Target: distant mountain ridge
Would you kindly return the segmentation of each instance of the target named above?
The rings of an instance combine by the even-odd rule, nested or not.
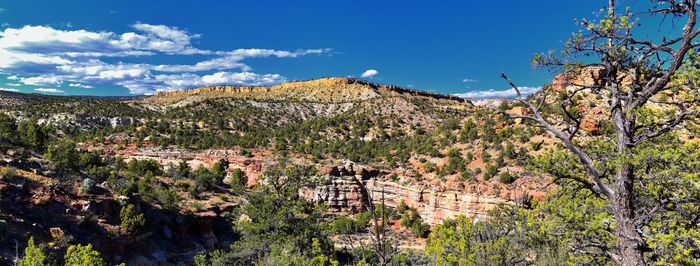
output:
[[[193,101],[216,98],[237,98],[261,100],[284,100],[333,103],[361,101],[384,96],[399,96],[406,95],[422,97],[465,103],[470,103],[469,101],[456,96],[411,89],[393,85],[384,85],[346,77],[331,77],[312,80],[288,82],[272,86],[210,86],[185,90],[160,92],[143,100],[150,104],[172,104],[184,101]]]

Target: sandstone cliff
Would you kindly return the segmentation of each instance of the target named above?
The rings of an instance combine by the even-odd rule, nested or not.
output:
[[[403,201],[409,206],[415,208],[426,222],[432,225],[439,224],[446,219],[462,215],[478,219],[483,217],[488,210],[500,204],[512,204],[525,203],[532,198],[531,192],[514,190],[507,192],[507,196],[447,189],[440,188],[436,186],[405,185],[382,179],[381,175],[386,174],[378,170],[347,163],[343,166],[327,168],[325,172],[326,182],[320,186],[303,190],[301,194],[308,199],[316,203],[328,205],[330,212],[345,212],[354,213],[366,210],[366,204],[371,200],[377,205],[383,201],[387,206],[396,207]]]
[[[221,98],[234,98],[260,100],[278,100],[329,103],[335,103],[361,101],[384,96],[393,96],[408,95],[450,101],[463,104],[465,100],[455,96],[439,94],[417,90],[413,90],[391,85],[381,85],[356,79],[341,77],[332,77],[306,81],[295,81],[268,87],[260,86],[213,86],[177,91],[160,92],[143,100],[146,104],[161,105],[170,105],[174,104],[181,105],[206,99]]]

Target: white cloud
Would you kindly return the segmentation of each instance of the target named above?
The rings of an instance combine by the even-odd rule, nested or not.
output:
[[[22,85],[23,84],[15,83],[6,83],[7,87],[8,86],[18,87]]]
[[[18,92],[20,92],[20,90],[19,89],[11,88],[0,88],[0,91]]]
[[[39,76],[24,78],[19,78],[20,82],[26,85],[58,85],[62,84],[62,80],[58,77],[53,75],[47,75],[45,76]]]
[[[278,74],[264,74],[262,75],[249,72],[230,73],[228,72],[218,72],[210,75],[206,75],[201,78],[202,82],[208,85],[226,84],[239,85],[244,85],[242,84],[258,86],[277,84],[287,81],[286,78]]]
[[[463,93],[453,94],[454,95],[463,98],[513,98],[517,96],[516,90],[512,89],[507,90],[492,90],[472,91]],[[539,87],[518,87],[522,95],[525,96],[533,94],[542,89]]]
[[[33,91],[48,93],[63,93],[64,91],[54,88],[37,88]]]
[[[362,79],[363,78],[370,78],[380,73],[376,70],[372,69],[369,69],[365,71],[361,74]]]
[[[158,90],[188,88],[185,84],[196,85],[227,81],[231,84],[250,85],[274,83],[287,79],[278,74],[260,74],[252,73],[252,68],[242,61],[252,58],[295,58],[308,55],[331,53],[331,49],[303,49],[292,51],[268,49],[237,49],[225,51],[217,51],[198,49],[192,45],[192,40],[202,36],[174,27],[141,23],[131,25],[134,31],[121,33],[102,31],[74,30],[65,30],[44,26],[27,26],[0,30],[0,72],[11,74],[8,78],[29,85],[60,85],[66,82],[70,84],[105,84],[125,86],[132,93],[151,93]],[[157,54],[176,55],[196,55],[212,57],[193,64],[169,64],[157,65],[142,61],[144,57]],[[101,58],[128,57],[141,59],[141,62],[125,63],[108,63]],[[195,73],[212,70],[219,72],[203,76]],[[242,72],[225,72],[231,69],[238,69]],[[168,75],[163,72],[173,73]]]
[[[306,55],[330,53],[330,49],[310,49],[294,51],[294,52],[289,51],[265,49],[238,49],[230,52],[215,52],[222,56],[216,58],[199,62],[193,65],[159,65],[154,67],[154,70],[165,72],[195,72],[211,70],[240,69],[244,71],[252,71],[251,67],[239,61],[250,58],[263,58],[267,57],[290,58],[294,58]]]
[[[462,82],[467,83],[475,83],[480,82],[476,79],[468,78],[466,78],[462,80]]]
[[[72,87],[85,88],[87,89],[94,88],[93,86],[85,84],[75,83],[71,83],[67,86]]]
[[[198,38],[201,36],[197,34],[190,34],[186,31],[173,27],[162,25],[154,25],[142,23],[137,23],[131,26],[138,31],[144,33],[144,35],[133,33],[125,33],[121,35],[121,41],[120,45],[131,45],[131,48],[150,50],[176,54],[188,54],[207,53],[209,52],[197,49],[191,46],[191,39]]]
[[[133,93],[138,94],[152,94],[158,91],[168,91],[207,86],[218,85],[245,85],[258,86],[279,84],[288,81],[284,76],[277,74],[259,74],[248,72],[229,72],[221,71],[208,75],[201,76],[191,73],[169,74],[162,74],[150,76],[142,79],[130,79],[119,82],[118,84],[127,88]]]

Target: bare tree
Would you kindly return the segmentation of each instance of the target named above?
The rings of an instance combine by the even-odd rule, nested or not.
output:
[[[397,243],[391,236],[387,227],[389,217],[387,215],[384,193],[384,189],[382,187],[379,208],[376,207],[371,194],[364,184],[361,184],[362,188],[366,191],[367,195],[366,207],[371,214],[373,224],[368,233],[370,239],[373,246],[373,251],[377,254],[378,260],[378,265],[384,266],[388,264],[394,256],[396,256],[400,251]]]
[[[567,43],[561,57],[551,54],[534,56],[533,64],[561,69],[570,74],[587,67],[595,67],[601,70],[603,76],[601,84],[575,84],[571,82],[562,87],[574,88],[563,92],[559,99],[562,111],[562,119],[554,119],[543,112],[543,106],[547,104],[547,91],[526,99],[521,95],[517,85],[504,74],[501,75],[517,93],[519,102],[529,109],[528,114],[510,116],[527,119],[544,128],[562,142],[565,147],[576,156],[585,169],[586,178],[571,178],[576,182],[598,194],[609,202],[616,225],[616,234],[619,240],[619,254],[611,258],[621,265],[645,265],[644,253],[646,248],[642,228],[648,220],[643,218],[653,214],[655,207],[639,211],[635,205],[639,192],[635,182],[639,182],[634,164],[627,160],[635,147],[677,129],[700,115],[698,108],[698,77],[679,78],[684,67],[697,67],[697,51],[700,44],[696,10],[699,4],[697,0],[651,0],[651,9],[633,13],[628,7],[622,15],[616,15],[615,0],[609,0],[607,13],[599,23],[590,23],[585,20],[581,21],[582,31],[574,35]],[[576,95],[584,91],[591,92],[607,101],[606,111],[613,126],[614,136],[611,140],[616,148],[612,152],[621,160],[612,168],[585,151],[581,137],[582,114],[578,113]],[[661,41],[638,39],[632,33],[643,18],[657,18],[663,23],[685,22],[682,28],[659,33],[666,34]],[[645,119],[644,111],[650,109],[650,103],[671,110],[657,119]],[[694,97],[680,97],[679,92],[692,95]],[[593,63],[588,63],[592,57],[598,59]]]

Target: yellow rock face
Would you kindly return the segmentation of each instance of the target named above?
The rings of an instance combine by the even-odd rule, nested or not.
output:
[[[257,100],[277,100],[328,103],[337,103],[362,101],[382,96],[392,96],[409,95],[426,97],[457,102],[465,102],[458,97],[402,88],[397,86],[389,85],[381,85],[350,78],[336,77],[305,81],[297,81],[285,83],[269,87],[259,86],[214,86],[178,91],[160,92],[143,100],[145,104],[160,105],[170,105],[178,103],[189,103],[207,99],[226,98]]]

